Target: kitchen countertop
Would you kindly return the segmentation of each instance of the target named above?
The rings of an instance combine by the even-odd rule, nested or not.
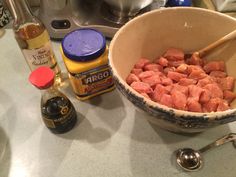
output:
[[[180,177],[236,177],[236,170],[235,166],[236,162],[236,149],[230,143],[208,152],[204,154],[205,164],[203,168],[197,172],[184,172],[177,167],[174,160],[173,152],[177,149],[183,147],[191,147],[197,149],[230,132],[236,132],[236,122],[214,128],[202,133],[191,135],[182,135],[169,132],[159,128],[146,120],[147,114],[137,111],[133,105],[122,95],[116,90],[83,102],[76,99],[67,81],[62,89],[73,103],[78,113],[79,120],[75,128],[66,134],[58,135],[52,134],[43,124],[40,113],[40,91],[35,88],[27,81],[29,73],[29,69],[14,38],[12,30],[7,29],[4,35],[0,40],[0,141],[0,177],[98,177],[129,177],[133,176],[138,177],[173,177],[171,176]],[[53,46],[60,65],[63,71],[66,71],[59,52],[59,42],[53,42]]]

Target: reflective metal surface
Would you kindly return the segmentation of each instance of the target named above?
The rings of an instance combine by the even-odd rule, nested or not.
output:
[[[39,17],[43,22],[47,28],[51,37],[56,39],[60,39],[64,37],[68,33],[75,29],[87,27],[99,30],[107,37],[112,37],[120,27],[133,18],[137,15],[159,8],[165,4],[165,1],[161,0],[156,0],[154,3],[153,0],[105,0],[107,1],[101,0],[41,0],[40,3]]]
[[[229,134],[202,148],[198,150],[196,150],[189,148],[185,148],[177,150],[176,156],[177,164],[182,168],[187,171],[195,171],[201,168],[203,163],[203,159],[201,154],[206,151],[212,148],[225,144],[225,143],[233,141],[234,146],[235,146],[236,134],[236,133],[231,133]]]
[[[202,167],[203,161],[201,155],[199,151],[196,151],[190,148],[185,148],[177,151],[176,158],[177,156],[177,162],[180,166],[181,167],[185,170],[189,171],[193,171],[198,169]]]
[[[39,17],[43,22],[47,28],[51,37],[56,39],[60,39],[64,37],[68,33],[75,29],[87,27],[92,28],[99,30],[104,33],[107,37],[112,37],[115,33],[121,26],[108,20],[104,18],[104,13],[106,13],[106,17],[109,17],[110,13],[107,13],[106,7],[104,8],[103,4],[106,4],[102,1],[94,0],[54,0],[53,1],[49,0],[41,0],[41,4],[39,13]],[[69,24],[63,28],[64,21]],[[54,24],[58,24],[58,28],[53,25]]]
[[[137,14],[140,10],[149,5],[154,1],[152,0],[104,0],[106,3],[110,5],[112,11],[115,15],[120,17],[127,16],[133,16]]]

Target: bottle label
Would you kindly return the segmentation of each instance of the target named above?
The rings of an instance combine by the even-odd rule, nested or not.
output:
[[[88,71],[75,74],[71,73],[70,74],[70,80],[74,91],[78,97],[82,99],[92,95],[99,95],[97,94],[102,93],[106,90],[111,90],[114,86],[112,77],[110,69],[107,64],[102,66],[98,67]]]
[[[62,107],[61,106],[60,115],[61,116],[54,118],[50,118],[50,116],[43,114],[43,120],[46,126],[50,129],[55,130],[59,132],[62,132],[72,125],[75,121],[76,117],[76,112],[73,106],[71,105],[66,105]]]
[[[68,121],[74,117],[73,109],[68,110],[70,109],[67,107],[66,106],[66,111],[65,113],[65,108],[61,109],[63,110],[63,114],[61,113],[62,116],[58,118],[52,119],[46,118],[46,116],[43,117],[44,122],[48,128],[55,128],[67,123]]]
[[[28,63],[28,64],[32,71],[40,66],[47,66],[51,68],[53,68],[57,63],[56,64],[54,53],[53,55],[51,44],[49,40],[46,44],[41,47],[37,49],[23,49],[23,53]]]

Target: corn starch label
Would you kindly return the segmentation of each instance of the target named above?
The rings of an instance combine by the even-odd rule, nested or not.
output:
[[[113,86],[113,82],[111,72],[108,66],[107,64],[85,72],[74,74],[70,73],[70,77],[72,85],[72,86],[78,97],[85,97],[91,95],[96,94],[100,92]]]

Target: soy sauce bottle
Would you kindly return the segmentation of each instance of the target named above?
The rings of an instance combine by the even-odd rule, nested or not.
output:
[[[54,86],[54,77],[55,75],[53,71],[48,67],[43,66],[38,68],[31,73],[29,77],[29,81],[36,87],[41,90],[42,90],[41,105],[41,112],[43,120],[47,128],[52,132],[58,134],[67,132],[73,128],[77,121],[77,115],[74,107],[68,98],[62,93]]]

